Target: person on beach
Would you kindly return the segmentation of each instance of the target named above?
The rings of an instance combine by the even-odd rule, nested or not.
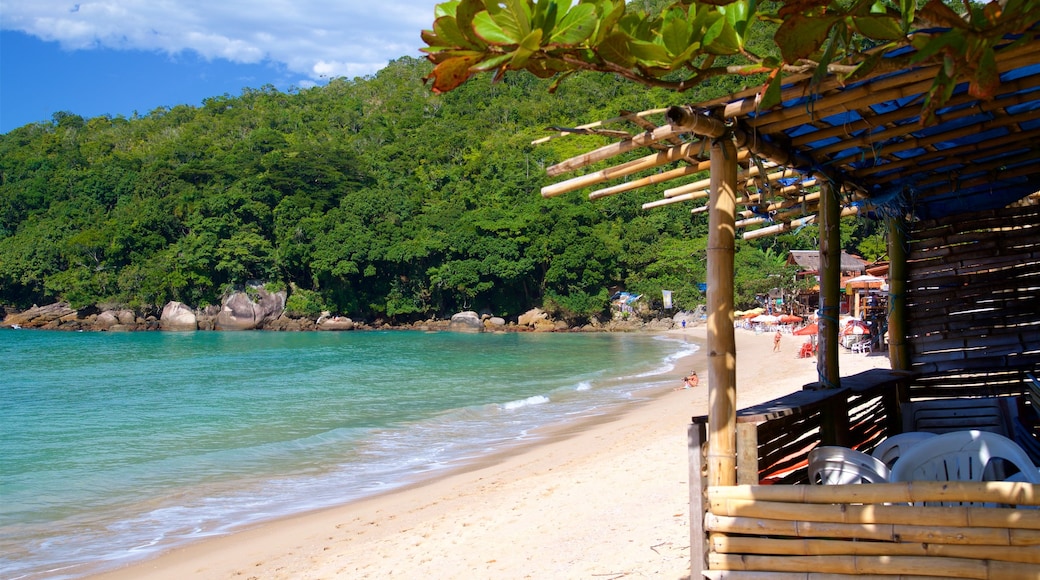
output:
[[[780,350],[781,333],[778,329],[774,336],[773,343],[773,352],[779,352]]]
[[[684,383],[683,389],[689,389],[695,387],[699,384],[699,379],[697,374],[695,370],[693,370],[690,375],[683,378]],[[679,390],[678,388],[673,390]]]

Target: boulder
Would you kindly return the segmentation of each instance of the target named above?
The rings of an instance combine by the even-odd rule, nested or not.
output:
[[[118,317],[114,311],[107,310],[97,315],[94,321],[94,327],[98,330],[109,330],[114,326],[120,324]]]
[[[117,312],[116,315],[118,322],[123,325],[130,326],[136,325],[138,322],[136,314],[133,311],[124,309]]]
[[[523,314],[518,317],[518,326],[535,327],[537,322],[541,320],[546,320],[548,316],[542,309],[534,308]]]
[[[257,295],[255,300],[251,297],[249,292],[241,291],[232,293],[224,299],[214,322],[216,330],[248,330],[260,328],[269,323],[278,319],[284,311],[286,292],[282,291],[273,293],[268,292],[262,285],[251,286],[251,293]]]
[[[317,326],[317,330],[332,331],[342,331],[353,330],[355,326],[353,320],[347,317],[335,316],[321,320]]]
[[[501,330],[505,327],[506,323],[505,319],[498,317],[493,316],[486,318],[483,322],[486,328],[493,330]]]
[[[448,330],[459,332],[482,332],[484,329],[483,323],[480,317],[476,312],[470,311],[465,311],[454,314],[451,319]]]
[[[176,301],[171,301],[164,307],[159,320],[159,328],[163,330],[178,331],[188,331],[195,330],[199,328],[197,316],[193,310],[183,303]]]
[[[255,304],[246,292],[235,292],[224,298],[220,311],[216,316],[215,326],[217,330],[251,330],[258,328],[258,322],[256,318]]]

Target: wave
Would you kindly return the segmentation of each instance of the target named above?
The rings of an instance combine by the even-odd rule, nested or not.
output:
[[[549,397],[542,395],[535,395],[524,399],[507,402],[502,404],[501,407],[504,410],[513,410],[534,405],[539,405],[549,403],[550,401]]]

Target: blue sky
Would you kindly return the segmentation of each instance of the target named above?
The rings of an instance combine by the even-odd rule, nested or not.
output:
[[[226,94],[239,95],[244,87],[256,88],[270,84],[283,91],[293,87],[307,88],[339,76],[351,78],[373,74],[392,60],[402,56],[422,57],[420,31],[431,26],[437,0],[113,0],[89,1],[33,0],[0,0],[0,134],[31,122],[49,121],[55,112],[65,111],[85,116],[146,114],[157,108],[181,104],[200,105],[205,98]]]

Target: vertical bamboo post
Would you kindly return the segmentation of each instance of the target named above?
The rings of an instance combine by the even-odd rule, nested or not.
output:
[[[707,351],[709,378],[708,453],[708,486],[736,485],[736,374],[735,370],[736,354],[733,317],[734,307],[735,204],[737,177],[737,152],[732,140],[721,138],[713,140],[711,147],[709,231],[707,253],[708,282],[707,295]]]
[[[906,291],[907,263],[906,242],[904,229],[906,223],[890,216],[887,220],[889,265],[888,330],[889,339],[888,346],[891,369],[897,370],[909,370],[910,364],[906,338]]]
[[[703,421],[693,421],[688,429],[690,534],[691,560],[691,573],[690,578],[702,578],[702,572],[708,569],[708,539],[704,526],[708,503],[706,494],[705,451],[706,429]]]
[[[759,485],[758,440],[758,423],[737,423],[737,485]]]
[[[839,231],[840,207],[838,191],[833,182],[821,179],[820,188],[819,211],[820,246],[819,253],[821,289],[820,297],[818,375],[823,388],[840,388],[840,375],[838,363],[838,328],[841,264],[840,229]]]

